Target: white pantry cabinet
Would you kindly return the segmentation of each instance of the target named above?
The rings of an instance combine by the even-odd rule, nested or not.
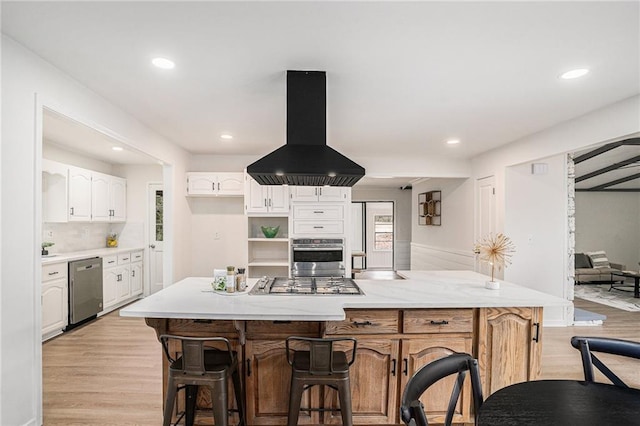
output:
[[[250,214],[275,214],[280,215],[289,213],[289,201],[290,195],[289,190],[289,186],[285,185],[261,185],[248,175],[245,175],[245,213]]]
[[[243,172],[226,172],[222,173],[216,172],[187,172],[187,194],[191,196],[244,196]]]
[[[42,200],[43,206],[42,213],[44,223],[63,223],[68,221],[68,180],[69,166],[51,160],[43,159],[42,164]]]
[[[67,262],[59,262],[61,263],[48,264],[42,266],[42,284],[41,293],[42,315],[42,339],[43,341],[62,333],[63,329],[68,325],[68,272],[67,274],[68,266]]]

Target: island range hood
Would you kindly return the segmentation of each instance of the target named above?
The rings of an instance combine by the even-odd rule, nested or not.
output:
[[[246,172],[261,185],[334,186],[352,187],[365,173],[365,169],[330,147],[326,143],[326,73],[322,71],[289,71],[287,73],[287,103],[286,144],[248,166]]]

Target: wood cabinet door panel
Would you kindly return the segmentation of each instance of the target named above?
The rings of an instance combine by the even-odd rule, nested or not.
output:
[[[287,419],[291,373],[291,368],[287,361],[284,340],[248,340],[246,344],[246,363],[245,370],[246,374],[247,404],[247,425],[287,425]],[[303,393],[301,408],[319,408],[319,386],[314,386]],[[318,424],[320,416],[318,411],[311,412],[301,410],[298,420],[298,424]]]
[[[400,368],[401,374],[401,391],[403,392],[409,380],[420,368],[429,363],[457,352],[471,353],[472,347],[472,341],[471,336],[465,337],[435,336],[431,338],[408,340],[402,340],[402,359]],[[420,399],[424,405],[429,423],[444,423],[447,409],[452,390],[457,376],[453,375],[439,381],[427,389]],[[471,393],[470,382],[467,378],[457,405],[453,419],[454,423],[470,421]]]
[[[397,424],[398,403],[397,381],[398,367],[399,339],[375,339],[363,338],[358,340],[355,361],[350,370],[350,384],[352,400],[353,424]],[[324,393],[324,408],[335,408],[339,407],[337,391],[325,386]],[[324,424],[341,424],[341,416],[339,411],[327,411],[324,415]],[[338,344],[335,349],[341,349]]]
[[[536,379],[539,375],[539,363],[541,347],[540,340],[540,322],[542,308],[488,308],[481,311],[480,320],[480,333],[478,356],[483,382],[485,397],[506,386],[516,383]]]

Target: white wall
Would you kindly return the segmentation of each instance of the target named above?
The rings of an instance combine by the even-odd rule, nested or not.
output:
[[[481,155],[473,159],[473,179],[494,175],[496,180],[496,232],[505,231],[506,217],[511,224],[522,223],[525,212],[521,209],[507,209],[506,195],[507,167],[551,157],[580,149],[589,146],[640,133],[640,95],[619,102],[527,137]],[[528,283],[533,288],[543,290],[547,282],[530,283],[529,278],[531,271],[544,269],[547,277],[554,283],[564,279],[565,294],[571,293],[567,288],[570,284],[567,274],[568,253],[564,253],[565,258],[563,264],[555,263],[548,265],[543,261],[549,248],[545,243],[531,247],[528,268],[509,269],[505,270],[505,279],[517,283]],[[559,312],[547,309],[544,318],[545,324],[566,324],[572,321],[570,310]],[[567,200],[558,199],[548,201],[546,207],[550,212],[566,212]],[[555,221],[549,223],[547,232],[552,235],[568,235],[566,222],[558,226]],[[525,186],[519,190],[515,181],[510,183],[509,194],[527,190]],[[563,189],[566,184],[566,177],[559,178],[553,185]],[[566,245],[567,250],[572,249]]]
[[[247,218],[244,214],[244,197],[213,197],[211,198],[189,198],[190,211],[192,215],[191,244],[192,257],[191,262],[191,268],[193,276],[213,276],[213,269],[224,269],[228,266],[247,267]]]
[[[566,270],[568,225],[567,200],[567,184],[566,155],[559,155],[535,161],[549,165],[547,174],[532,175],[530,163],[509,167],[506,172],[505,197],[505,209],[508,213],[505,218],[504,229],[505,235],[511,238],[516,248],[511,264],[504,272],[505,278],[521,285],[563,298],[570,298],[565,285],[567,278]],[[549,325],[552,318],[562,319],[565,309],[545,308],[545,316]]]
[[[466,178],[452,178],[450,179],[429,179],[413,185],[412,196],[412,230],[411,269],[415,270],[426,269],[473,269],[473,211],[474,189],[473,180]],[[441,190],[441,226],[418,225],[418,195],[422,192]]]
[[[121,176],[114,173],[112,164],[74,152],[65,149],[55,145],[45,139],[43,143],[42,152],[42,157],[49,160],[90,170],[111,175]]]
[[[7,37],[2,35],[2,164],[1,168],[2,220],[1,278],[0,335],[1,360],[0,404],[2,425],[36,425],[41,423],[41,403],[40,282],[41,276],[40,253],[41,229],[40,194],[41,189],[40,162],[42,154],[42,106],[46,106],[91,127],[107,132],[113,137],[172,166],[167,168],[165,186],[176,192],[170,213],[172,225],[168,230],[174,238],[168,256],[174,253],[173,262],[166,265],[169,280],[188,276],[190,251],[181,229],[191,227],[185,196],[184,176],[188,155],[173,144],[157,135],[127,114]]]
[[[370,188],[364,187],[359,189],[357,185],[352,188],[352,201],[393,201],[395,210],[395,233],[396,243],[394,257],[394,263],[396,270],[406,270],[410,268],[411,217],[411,190],[392,189]]]
[[[575,249],[576,253],[601,250],[605,250],[610,261],[624,264],[629,270],[638,270],[640,258],[640,193],[612,192],[575,192],[576,211],[575,216],[576,226]]]

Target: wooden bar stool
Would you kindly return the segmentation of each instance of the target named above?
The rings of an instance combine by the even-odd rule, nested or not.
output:
[[[286,345],[287,359],[292,368],[292,372],[288,416],[288,426],[293,426],[297,425],[303,391],[314,385],[322,385],[329,386],[338,391],[339,401],[343,425],[352,426],[352,411],[349,372],[349,368],[355,360],[357,343],[354,338],[308,338],[292,336],[286,339]],[[335,342],[347,341],[351,343],[351,359],[348,360],[347,352],[332,349]],[[303,346],[304,350],[294,350],[289,347],[294,341]],[[324,411],[320,408],[308,408],[312,410]]]
[[[186,401],[185,413],[178,417],[185,416],[185,424],[189,426],[193,424],[197,391],[197,386],[209,386],[211,393],[213,415],[216,426],[228,426],[228,410],[227,379],[232,380],[241,426],[245,425],[245,417],[244,400],[241,389],[241,382],[238,368],[237,353],[231,349],[231,345],[228,339],[221,337],[213,337],[197,338],[165,334],[160,336],[160,340],[169,363],[169,371],[165,404],[163,426],[170,426],[171,419],[178,390],[185,388]],[[171,355],[169,349],[169,342],[173,338],[181,343],[182,354],[175,359]],[[208,342],[220,342],[226,345],[226,350],[220,350],[204,346]]]

